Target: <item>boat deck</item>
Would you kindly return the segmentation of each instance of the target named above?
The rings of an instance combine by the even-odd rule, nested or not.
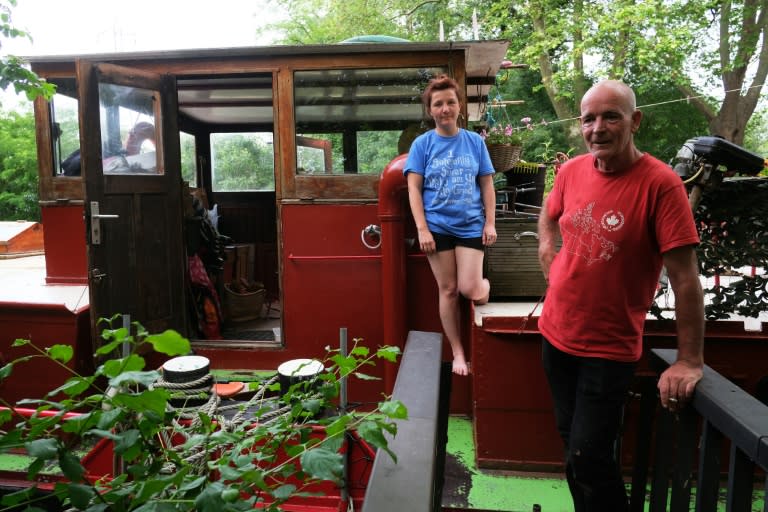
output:
[[[464,416],[451,416],[448,423],[448,438],[442,502],[443,510],[480,511],[531,512],[534,504],[540,504],[542,512],[572,512],[572,504],[568,487],[563,475],[558,473],[529,473],[513,471],[483,470],[476,468],[472,420]],[[515,435],[511,428],[510,435]]]
[[[89,307],[89,295],[87,286],[73,284],[55,285],[46,283],[46,275],[45,258],[44,254],[0,259],[0,304],[13,304],[62,306],[73,312],[77,312]]]

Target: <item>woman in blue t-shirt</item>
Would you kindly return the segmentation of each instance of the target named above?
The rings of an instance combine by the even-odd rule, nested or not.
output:
[[[478,304],[487,303],[491,284],[482,275],[484,247],[496,242],[495,217],[495,194],[493,184],[493,169],[487,149],[481,137],[476,133],[460,128],[458,124],[462,104],[461,93],[458,83],[446,75],[441,75],[430,81],[421,98],[429,115],[434,120],[435,128],[417,137],[411,146],[404,170],[407,180],[410,206],[417,230],[420,249],[425,253],[438,285],[440,318],[445,335],[449,342],[453,353],[453,372],[459,375],[468,375],[469,369],[460,339],[458,297],[459,293]]]

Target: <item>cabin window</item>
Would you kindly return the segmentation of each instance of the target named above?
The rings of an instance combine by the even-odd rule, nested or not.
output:
[[[182,180],[190,184],[190,186],[195,187],[200,186],[197,182],[196,161],[196,152],[195,137],[187,132],[179,132],[180,141],[181,161],[181,170]]]
[[[298,175],[379,174],[391,159],[402,153],[401,135],[413,125],[420,126],[424,115],[420,96],[429,79],[447,70],[441,67],[425,68],[343,69],[294,72],[294,90],[296,133],[296,166]]]
[[[103,168],[104,174],[163,174],[164,170],[161,156],[155,145],[155,138],[160,128],[157,124],[159,104],[159,98],[156,91],[140,88],[107,83],[99,83],[99,90]]]
[[[80,164],[80,145],[79,132],[78,101],[73,97],[60,93],[56,93],[50,103],[50,112],[52,127],[52,141],[53,145],[52,152],[53,158],[56,163],[53,167],[55,176],[77,176],[81,175]],[[63,86],[59,85],[58,90],[62,90]]]
[[[214,192],[265,191],[275,191],[274,156],[273,136],[272,132],[249,132],[245,133],[211,133],[211,170],[212,188]]]

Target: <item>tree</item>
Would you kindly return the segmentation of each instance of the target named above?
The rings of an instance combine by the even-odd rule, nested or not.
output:
[[[691,2],[683,0],[530,0],[519,5],[497,0],[485,12],[490,34],[510,38],[513,45],[511,51],[532,67],[541,71],[542,82],[560,119],[576,118],[580,100],[590,83],[599,78],[623,79],[632,85],[642,76],[650,84],[649,76],[670,83],[701,112],[707,121],[710,133],[721,135],[738,144],[743,143],[746,126],[755,109],[768,69],[768,0],[711,0],[707,2]],[[704,92],[719,80],[725,98],[720,102]],[[568,134],[573,145],[580,139],[574,124]]]
[[[26,67],[20,58],[12,55],[0,55],[0,89],[5,89],[11,85],[13,85],[17,93],[25,93],[30,102],[41,95],[48,99],[52,97],[55,91],[55,86],[42,79]],[[6,39],[22,37],[32,40],[30,34],[13,26],[11,17],[12,9],[17,4],[16,0],[0,0],[0,33]],[[2,41],[0,41],[0,50],[2,47]]]
[[[479,10],[486,2],[475,0],[460,2],[441,0],[422,0],[416,3],[406,0],[384,0],[377,2],[362,0],[274,0],[288,15],[288,20],[265,27],[263,31],[276,30],[284,34],[279,42],[283,44],[321,44],[336,43],[359,35],[384,35],[403,38],[412,41],[434,41],[438,39],[440,24],[442,20],[447,39],[470,39],[472,35],[472,9]]]
[[[40,215],[38,203],[37,165],[34,118],[31,113],[8,112],[0,114],[0,185],[0,220],[20,220],[39,221]]]

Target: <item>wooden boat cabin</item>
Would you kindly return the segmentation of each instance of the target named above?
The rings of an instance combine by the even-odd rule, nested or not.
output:
[[[53,100],[35,102],[42,216],[45,231],[45,293],[65,293],[73,297],[41,299],[36,310],[25,307],[24,293],[3,297],[9,323],[18,326],[7,336],[76,343],[81,364],[87,364],[103,326],[97,320],[124,313],[154,333],[172,327],[192,339],[195,352],[210,357],[214,368],[273,368],[290,358],[321,355],[327,345],[335,345],[340,327],[371,345],[403,344],[408,330],[440,331],[433,280],[423,255],[406,242],[414,237],[400,170],[382,173],[390,162],[408,150],[411,139],[427,127],[419,94],[429,79],[443,72],[452,75],[467,89],[465,119],[480,120],[508,44],[504,41],[426,43],[368,42],[316,46],[213,49],[149,53],[37,57],[30,59],[33,70],[58,87]],[[350,391],[354,400],[370,401],[393,384],[394,368],[385,382]],[[52,310],[64,317],[53,327],[39,320]],[[9,382],[5,389],[11,399],[26,396]],[[35,384],[25,383],[26,391],[37,392]]]
[[[35,101],[41,206],[45,248],[42,282],[11,281],[7,274],[0,297],[0,351],[7,360],[18,356],[11,345],[15,338],[31,338],[40,344],[70,343],[76,346],[76,365],[87,368],[104,325],[97,320],[117,314],[129,315],[153,333],[172,327],[191,339],[195,353],[209,358],[213,369],[273,369],[288,359],[323,356],[326,346],[336,346],[341,327],[368,346],[403,345],[410,331],[440,332],[435,283],[425,258],[414,245],[415,231],[407,204],[401,158],[415,135],[426,128],[420,94],[429,78],[444,72],[454,76],[466,89],[466,120],[480,120],[508,46],[502,41],[430,43],[362,42],[316,46],[210,49],[163,52],[39,57],[31,59],[32,70],[58,86],[52,101]],[[484,468],[550,470],[561,469],[561,445],[554,427],[551,404],[540,363],[540,338],[536,325],[540,290],[496,292],[488,305],[475,308],[463,302],[462,336],[474,370],[469,378],[453,378],[450,411],[473,419],[477,464]],[[751,393],[767,382],[768,343],[761,319],[707,322],[707,363]],[[490,273],[522,268],[527,276],[536,276],[534,226],[511,219],[505,254],[489,254]],[[49,391],[64,377],[58,369],[40,364],[33,378],[13,375],[0,391],[8,402]],[[371,370],[383,380],[355,383],[349,390],[350,402],[369,404],[393,388],[397,369],[392,364]],[[646,348],[675,348],[673,323],[648,318]],[[652,375],[644,358],[639,376]],[[624,456],[629,465],[635,455],[630,449]]]

